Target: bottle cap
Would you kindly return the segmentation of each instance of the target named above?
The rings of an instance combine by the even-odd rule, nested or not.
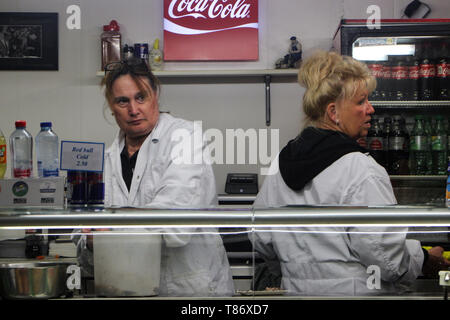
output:
[[[26,121],[24,120],[17,120],[15,123],[16,128],[19,127],[26,127]]]
[[[120,28],[116,20],[111,20],[110,24],[108,25],[104,25],[103,28],[104,31],[120,31]]]
[[[40,125],[41,128],[46,127],[50,127],[52,126],[52,122],[41,122]]]

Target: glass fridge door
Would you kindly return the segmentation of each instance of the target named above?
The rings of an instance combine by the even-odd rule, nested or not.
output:
[[[431,101],[450,100],[450,77],[449,73],[450,55],[450,36],[381,36],[379,37],[358,37],[352,44],[352,56],[356,59],[366,63],[377,80],[377,87],[371,96],[371,100],[376,101]]]

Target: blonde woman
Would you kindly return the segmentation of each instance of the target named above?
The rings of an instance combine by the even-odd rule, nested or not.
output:
[[[367,97],[377,84],[364,64],[353,59],[331,52],[318,52],[305,61],[300,68],[298,76],[300,85],[307,88],[302,101],[308,125],[299,135],[285,146],[272,164],[273,175],[267,176],[255,202],[255,206],[269,207],[301,204],[312,205],[392,205],[397,203],[388,174],[355,140],[367,135],[374,109]],[[314,295],[355,295],[397,293],[400,288],[412,283],[425,270],[448,266],[448,262],[441,257],[443,249],[438,247],[427,251],[423,250],[419,241],[405,239],[408,229],[396,228],[350,228],[304,228],[290,232],[278,232],[256,233],[255,249],[269,261],[278,260],[281,270],[281,286],[293,294]],[[381,287],[367,285],[369,265],[380,269]]]

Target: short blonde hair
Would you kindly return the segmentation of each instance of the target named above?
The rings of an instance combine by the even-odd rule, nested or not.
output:
[[[327,105],[330,103],[353,98],[353,97],[361,86],[367,88],[369,94],[376,88],[376,81],[365,64],[347,56],[343,56],[334,52],[318,51],[302,63],[298,75],[298,81],[300,85],[306,88],[303,98],[303,109],[309,123],[314,124],[323,119],[325,115]]]

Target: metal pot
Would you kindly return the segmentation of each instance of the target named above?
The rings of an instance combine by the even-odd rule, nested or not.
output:
[[[66,292],[66,282],[67,276],[66,271],[68,266],[74,263],[62,262],[32,261],[34,262],[24,262],[0,263],[0,295],[6,299],[46,299],[59,297]]]

